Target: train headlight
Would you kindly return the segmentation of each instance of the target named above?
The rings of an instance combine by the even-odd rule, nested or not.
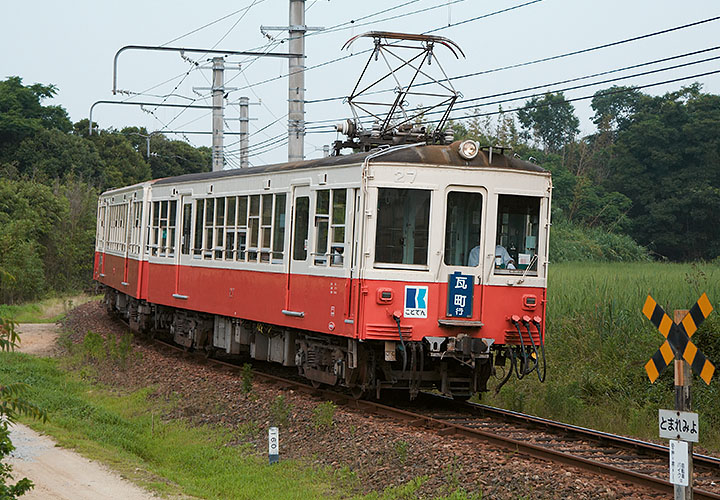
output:
[[[478,143],[472,140],[466,140],[460,143],[458,151],[461,157],[467,160],[472,160],[477,156],[479,149]]]

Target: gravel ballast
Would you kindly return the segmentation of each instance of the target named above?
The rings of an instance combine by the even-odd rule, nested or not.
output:
[[[134,339],[132,354],[125,370],[113,369],[100,370],[99,377],[101,382],[119,390],[127,391],[149,386],[155,387],[153,396],[174,402],[164,419],[182,418],[196,424],[213,424],[228,427],[236,438],[232,444],[250,443],[258,454],[267,454],[267,428],[280,423],[281,459],[293,459],[338,471],[354,493],[366,493],[404,484],[420,477],[425,479],[416,494],[423,498],[435,498],[459,490],[493,499],[637,499],[664,498],[660,494],[579,470],[513,453],[479,442],[438,434],[381,416],[364,414],[361,410],[338,407],[334,410],[332,426],[326,427],[318,413],[323,401],[306,394],[279,388],[269,383],[254,380],[252,391],[246,395],[242,389],[242,377],[178,353],[166,353],[143,339]],[[119,337],[128,331],[125,326],[109,317],[100,303],[92,301],[69,312],[64,324],[72,343],[80,343],[88,331]]]

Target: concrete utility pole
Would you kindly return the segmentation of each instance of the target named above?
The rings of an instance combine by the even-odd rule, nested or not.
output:
[[[301,57],[289,59],[288,127],[289,138],[288,147],[288,162],[304,160],[304,138],[305,132],[304,111],[305,89],[305,20],[305,0],[290,0],[289,7],[289,49],[291,53],[301,54]]]
[[[247,168],[249,165],[249,156],[248,152],[249,142],[249,97],[239,97],[239,121],[240,143],[239,141],[240,149],[240,168]]]
[[[305,32],[312,30],[322,30],[323,28],[305,26],[305,0],[289,0],[289,26],[285,27],[273,26],[261,26],[262,31],[289,31],[289,48],[291,54],[297,54],[297,57],[290,57],[289,62],[288,109],[288,161],[299,161],[304,159],[304,142],[305,128],[304,113],[305,91]]]
[[[223,139],[224,101],[224,57],[216,57],[212,59],[213,63],[213,84],[212,88],[213,110],[212,160],[212,171],[220,171],[224,169]]]

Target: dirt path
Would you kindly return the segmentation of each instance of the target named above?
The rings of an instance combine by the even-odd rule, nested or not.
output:
[[[35,488],[21,498],[31,500],[100,500],[104,499],[145,500],[156,497],[126,480],[99,463],[91,461],[74,452],[57,447],[53,440],[37,433],[28,427],[19,424],[11,428],[11,440],[16,448],[8,461],[13,467],[13,477],[18,478],[29,477],[35,484]],[[20,351],[43,356],[51,356],[55,351],[55,342],[60,332],[55,324],[21,324],[18,329],[21,334]]]
[[[19,351],[40,356],[52,356],[56,349],[56,341],[60,333],[57,325],[53,323],[39,323],[35,324],[27,323],[17,325],[21,341]]]

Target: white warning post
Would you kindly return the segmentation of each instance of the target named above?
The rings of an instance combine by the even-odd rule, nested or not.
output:
[[[279,432],[278,427],[270,427],[268,433],[269,455],[269,463],[272,464],[279,462]]]

